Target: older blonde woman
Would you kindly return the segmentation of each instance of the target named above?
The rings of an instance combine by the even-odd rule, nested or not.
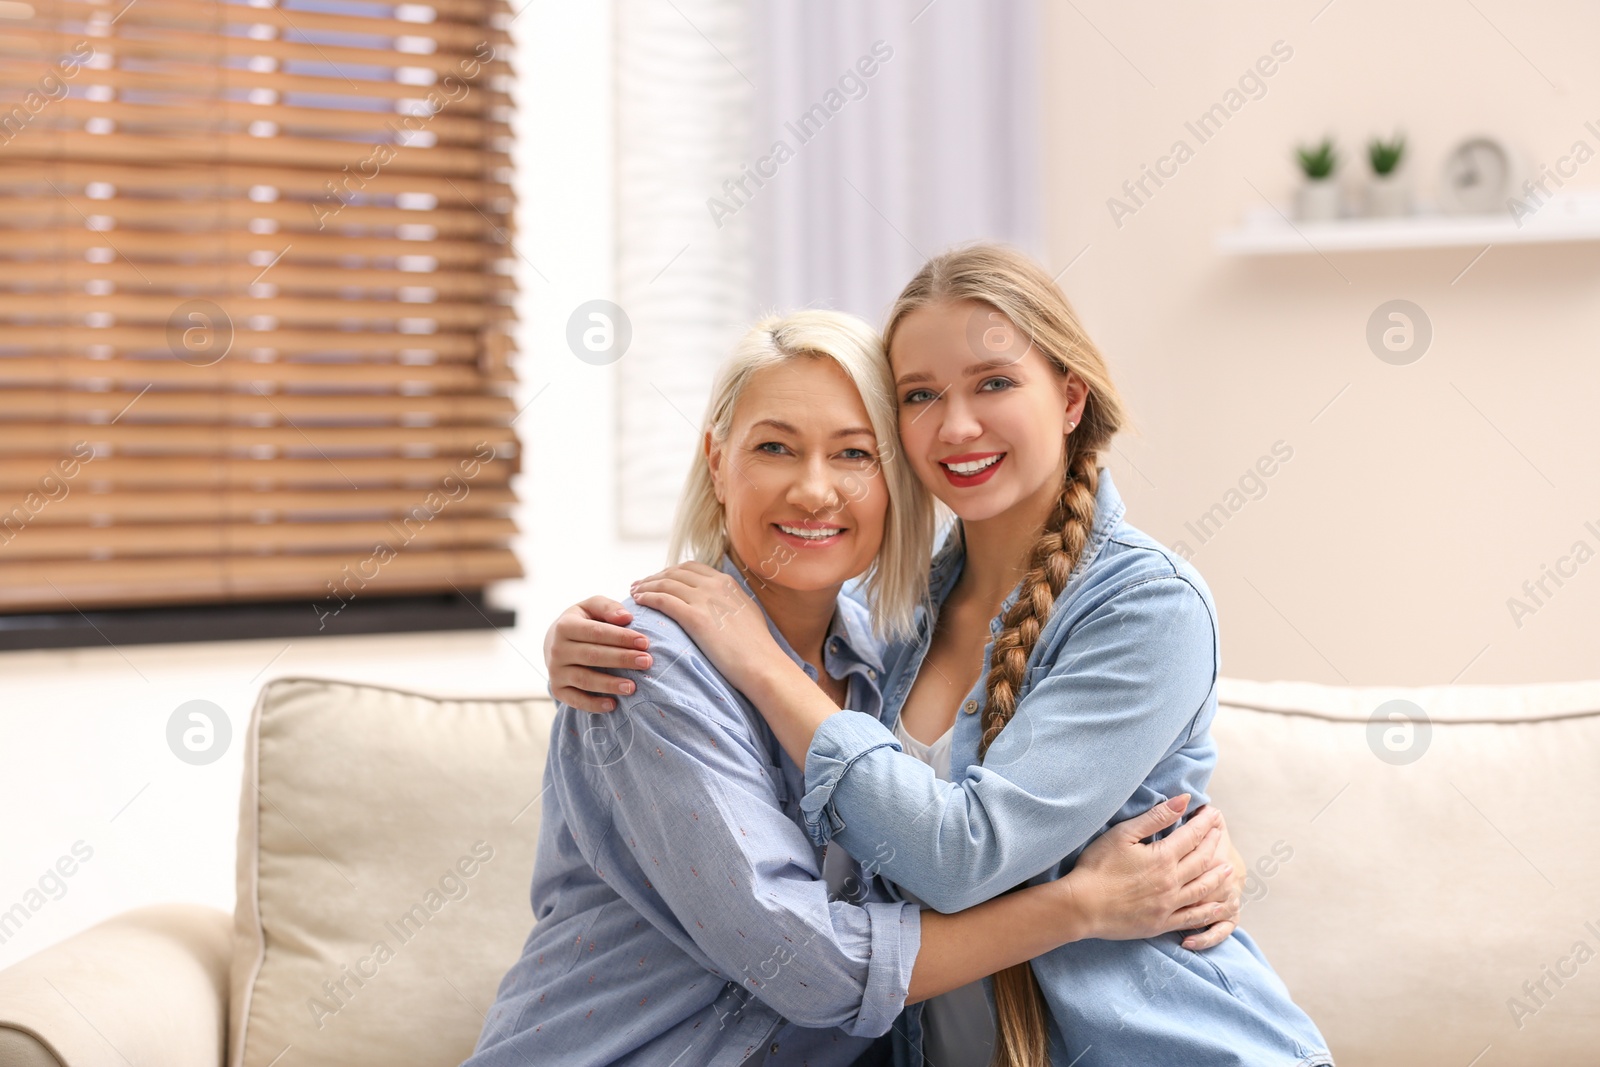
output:
[[[901,1009],[1078,939],[1145,937],[1229,917],[1234,893],[1217,816],[1205,812],[1154,845],[1140,842],[1177,822],[1188,798],[1178,797],[1116,827],[1088,850],[1069,876],[946,916],[887,896],[872,873],[894,857],[891,848],[852,853],[811,845],[801,808],[805,777],[755,710],[669,617],[644,607],[632,608],[634,630],[652,644],[632,665],[657,665],[619,696],[615,714],[595,717],[563,704],[553,731],[532,899],[537,924],[504,981],[468,1067],[550,1064],[843,1065],[872,1060]],[[831,706],[876,715],[883,709],[883,635],[907,633],[925,584],[926,502],[907,466],[891,453],[896,414],[876,333],[846,314],[810,311],[760,323],[746,335],[716,381],[701,452],[679,513],[675,551],[691,549],[739,584],[749,609],[715,625],[762,630]],[[846,582],[863,574],[872,610],[840,592]]]

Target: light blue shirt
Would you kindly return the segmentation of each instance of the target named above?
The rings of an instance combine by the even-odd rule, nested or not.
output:
[[[1108,471],[1101,471],[1092,533],[1031,655],[1015,716],[979,763],[977,752],[986,693],[981,676],[955,716],[950,782],[902,751],[891,730],[929,647],[939,609],[961,575],[965,543],[958,523],[935,556],[929,609],[917,609],[917,638],[887,649],[884,705],[878,716],[834,714],[818,729],[808,752],[802,810],[813,841],[842,843],[848,851],[881,849],[880,874],[943,913],[964,909],[1024,883],[1038,884],[1069,872],[1083,848],[1107,828],[1181,792],[1193,794],[1191,810],[1204,803],[1217,752],[1208,730],[1215,713],[1220,644],[1211,594],[1194,568],[1124,521],[1125,508]],[[1330,1065],[1325,1041],[1242,929],[1218,946],[1198,953],[1181,948],[1179,933],[1142,941],[1080,940],[1034,959],[1031,965],[1051,1010],[1051,1062],[1066,1067]],[[921,1064],[921,1004],[909,1006],[896,1030],[896,1064]],[[1020,590],[1019,585],[990,625],[992,637]]]
[[[886,896],[881,884],[837,846],[827,850],[807,839],[799,811],[804,779],[758,714],[668,616],[628,601],[636,629],[650,638],[655,665],[649,672],[625,672],[638,686],[613,713],[594,715],[560,704],[551,737],[531,901],[536,924],[500,987],[468,1067],[643,1065],[654,1067],[730,1067],[764,1056],[766,1067],[847,1067],[890,1028],[903,1008],[921,935],[920,908]],[[864,607],[842,596],[824,647],[824,666],[834,678],[849,678],[849,704],[877,723],[883,665]],[[754,606],[755,617],[728,625],[765,625],[793,660],[802,660]],[[880,861],[881,851],[870,845],[858,855],[870,866]],[[721,568],[748,586],[726,558]]]

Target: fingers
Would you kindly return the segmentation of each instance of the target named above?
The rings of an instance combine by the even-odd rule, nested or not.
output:
[[[688,601],[669,592],[641,590],[633,596],[639,604],[662,612],[686,628],[690,625],[690,618],[684,611],[691,606]]]
[[[1177,897],[1180,906],[1189,906],[1201,903],[1224,903],[1232,897],[1233,889],[1229,877],[1232,871],[1231,864],[1222,863],[1209,869],[1198,877],[1184,884]]]
[[[632,614],[618,602],[607,597],[597,595],[581,601],[577,606],[591,619],[602,622],[624,625],[632,619]]]
[[[1223,831],[1225,838],[1227,837],[1227,828],[1224,815],[1221,809],[1214,804],[1208,803],[1196,806],[1188,815],[1191,820],[1204,816],[1211,825],[1215,825]]]
[[[1218,856],[1221,839],[1221,832],[1214,829],[1208,833],[1199,846],[1182,856],[1177,863],[1175,872],[1178,885],[1187,885],[1202,876],[1220,862],[1228,862],[1227,858]]]
[[[1227,939],[1236,928],[1236,923],[1229,921],[1222,921],[1214,924],[1204,930],[1185,938],[1182,944],[1184,948],[1198,951],[1213,947]]]
[[[552,666],[571,664],[583,666],[633,670],[648,669],[653,659],[648,653],[639,650],[638,643],[648,644],[647,639],[633,631],[602,623],[583,620],[572,620],[561,625],[553,648]]]
[[[1225,911],[1222,905],[1214,902],[1205,902],[1180,909],[1173,914],[1168,921],[1168,932],[1199,929],[1225,919]]]
[[[1222,846],[1219,850],[1219,856],[1234,866],[1234,872],[1232,890],[1238,897],[1242,898],[1247,880],[1249,869],[1244,859],[1233,845],[1224,830]]]
[[[650,583],[668,580],[680,583],[687,588],[716,590],[723,588],[738,590],[738,584],[736,580],[713,567],[693,561],[686,561],[663,569],[633,583],[630,592],[649,587]]]
[[[586,712],[595,713],[609,712],[615,709],[616,702],[608,698],[600,697],[575,688],[551,686],[551,695],[555,700]]]
[[[609,674],[578,667],[566,667],[551,674],[551,688],[579,690],[602,697],[609,694],[630,695],[636,689],[634,681]]]
[[[689,587],[698,587],[706,583],[706,576],[700,572],[693,570],[690,564],[680,564],[667,567],[632,583],[631,590],[654,582],[672,580]],[[718,572],[714,572],[719,580],[723,576]]]
[[[674,577],[663,576],[645,579],[635,583],[632,592],[635,600],[642,603],[638,598],[641,593],[665,593],[685,601],[693,590],[692,586]]]
[[[590,644],[632,649],[641,651],[649,648],[649,639],[642,634],[616,623],[564,616],[558,623],[558,637],[579,644]],[[631,613],[623,613],[631,618]]]
[[[1183,794],[1160,803],[1143,813],[1113,826],[1109,829],[1130,841],[1139,841],[1150,837],[1176,822],[1180,818],[1190,799],[1189,794]]]
[[[1202,809],[1199,813],[1193,816],[1183,825],[1162,840],[1156,843],[1159,848],[1173,856],[1180,857],[1197,847],[1215,827],[1219,818],[1218,814],[1208,809]]]
[[[694,620],[691,601],[668,592],[648,591],[642,590],[633,595],[637,603],[661,612],[688,630],[692,628]]]

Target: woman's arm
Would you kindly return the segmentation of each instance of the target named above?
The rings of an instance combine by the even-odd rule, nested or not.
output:
[[[903,902],[832,901],[802,830],[782,811],[767,756],[737,706],[701,657],[680,636],[677,667],[660,678],[648,676],[614,714],[590,718],[567,707],[558,720],[552,774],[567,810],[599,820],[595,836],[583,836],[585,855],[613,888],[714,972],[745,984],[766,1003],[803,1026],[839,1026],[863,1036],[884,1033],[913,989],[919,998],[943,992],[1081,937],[1143,937],[1208,921],[1217,905],[1205,902],[1226,875],[1212,827],[1195,819],[1155,847],[1139,845],[1136,836],[1113,841],[1069,878],[1020,892],[961,915],[940,916]],[[1161,805],[1128,834],[1146,836],[1178,820],[1183,805]],[[674,635],[652,629],[664,655]]]
[[[775,644],[766,628],[730,626],[724,623],[755,605],[735,579],[719,570],[691,561],[673,566],[632,584],[632,594],[637,603],[663,611],[687,631],[735,687],[741,691],[758,707],[786,753],[804,771],[813,736],[823,721],[842,710]]]
[[[889,842],[896,856],[883,872],[940,911],[953,912],[991,898],[1069,858],[1133,801],[1148,806],[1164,794],[1145,780],[1170,755],[1205,777],[1215,750],[1199,744],[1179,754],[1216,681],[1215,621],[1201,592],[1175,571],[1142,578],[1103,598],[1073,625],[1070,643],[1057,650],[981,763],[956,782],[940,781],[925,764],[903,754],[889,729],[867,716],[839,713],[815,686],[795,683],[798,668],[767,654],[744,628],[714,626],[740,592],[726,575],[688,563],[636,584],[639,601],[671,614],[758,708],[790,754],[803,744],[807,791],[802,806],[813,841],[838,840],[849,850]],[[1062,753],[1077,773],[1062,774],[1060,761],[1039,753]],[[1181,780],[1165,794],[1184,791]]]
[[[544,643],[552,690],[564,703],[583,706],[561,694],[566,691],[595,705],[585,710],[609,713],[616,702],[599,694],[610,693],[626,696],[634,691],[633,681],[586,667],[624,669],[637,650],[650,648],[649,636],[625,628],[633,613],[611,599],[597,595],[564,611],[551,627]],[[1183,942],[1183,947],[1196,951],[1215,946],[1232,933],[1242,905],[1246,870],[1244,861],[1233,846],[1222,818],[1210,807],[1221,835],[1217,855],[1225,858],[1232,871],[1220,887],[1200,903],[1214,906],[1210,927],[1192,932]],[[1133,917],[1129,896],[1107,892],[1113,907],[1097,922],[1090,923],[1097,937],[1112,939],[1118,935],[1109,932],[1118,920]],[[1126,840],[1130,828],[1140,827],[1142,818],[1116,824],[1089,849],[1092,853],[1102,841],[1123,840],[1131,847],[1138,839]],[[1154,877],[1172,876],[1175,866],[1155,871]],[[1175,924],[1167,929],[1187,929],[1191,923]],[[1088,852],[1075,869],[1084,871]],[[581,684],[591,689],[582,691],[570,688]],[[815,685],[805,678],[808,688]],[[929,911],[924,919],[937,914]]]
[[[901,755],[890,731],[866,716],[832,716],[816,731],[807,765],[803,810],[814,841],[834,836],[849,850],[864,841],[889,841],[897,852],[883,872],[940,911],[960,910],[1052,868],[1080,848],[1129,805],[1146,806],[1167,795],[1203,788],[1215,759],[1215,746],[1196,722],[1213,695],[1216,675],[1215,631],[1209,605],[1194,586],[1177,575],[1138,582],[1101,600],[1077,620],[1064,644],[1048,651],[1038,677],[980,763],[955,782],[938,781],[929,768]]]
[[[647,920],[718,979],[738,983],[781,1014],[804,1026],[841,1028],[873,1037],[886,1031],[902,1008],[920,942],[920,911],[902,902],[832,901],[812,845],[784,808],[770,754],[731,691],[670,621],[641,608],[635,626],[675,667],[644,675],[612,714],[595,716],[562,706],[554,730],[549,782],[578,831],[573,839],[598,876]]]
[[[839,710],[779,647],[765,626],[731,627],[726,622],[748,610],[759,613],[760,608],[729,575],[706,565],[692,562],[671,567],[632,584],[636,603],[663,611],[705,646],[733,686],[748,693],[747,686],[763,682],[771,688],[795,686],[802,702],[815,697],[808,710],[834,712]],[[611,696],[632,694],[634,682],[605,672],[609,670],[648,670],[653,663],[648,636],[628,626],[634,616],[622,603],[596,595],[564,610],[547,630],[543,648],[551,695],[558,701],[592,713],[610,712],[617,706]],[[810,735],[801,736],[792,722],[769,722],[786,730],[778,735],[780,743],[802,769]]]
[[[1198,817],[1161,840],[1148,845],[1140,842],[1174,824],[1187,805],[1187,796],[1171,800],[1112,828],[1087,849],[1074,869],[1061,879],[1006,894],[949,916],[928,909],[921,912],[922,944],[911,978],[906,1004],[934,997],[1073,941],[1088,938],[1134,940],[1217,922],[1226,907],[1212,899],[1231,881],[1232,868],[1221,848],[1220,818]]]
[[[864,764],[887,763],[899,774],[862,774],[861,779],[877,786],[875,803],[898,812],[955,808],[957,816],[945,828],[953,837],[965,834],[962,819],[985,819],[984,795],[1011,790],[1002,776],[954,784],[939,782],[921,762],[901,755],[891,733],[860,715],[838,715],[838,711],[785,655],[765,656],[763,643],[776,650],[764,628],[717,627],[713,620],[739,614],[742,590],[722,572],[685,564],[635,584],[639,597],[670,613],[695,636],[702,649],[735,669],[733,681],[758,705],[790,755],[803,765],[818,727],[831,720],[830,742],[818,748],[826,754],[833,776],[808,775],[810,830],[819,843],[829,836],[839,808],[829,808],[842,769],[864,755]],[[616,676],[592,671],[580,677],[583,666],[616,667],[629,645],[649,647],[647,638],[621,626],[630,615],[621,605],[598,596],[562,613],[545,644],[553,688],[561,681],[595,687],[597,692],[621,692],[632,683]],[[1184,939],[1184,948],[1210,948],[1231,934],[1241,906],[1244,868],[1223,829],[1223,852],[1233,860],[1234,873],[1215,896],[1225,916],[1209,929]],[[975,839],[956,843],[971,852],[962,862],[991,865],[998,840],[981,822]],[[870,851],[900,831],[895,825],[874,824],[874,829],[843,838],[846,847],[861,846]],[[1210,633],[1210,619],[1192,588],[1179,593],[1190,628]],[[1038,865],[1016,881],[1046,868],[1081,845],[1081,840],[1069,845],[1046,843],[1045,852],[1056,849],[1053,859],[1023,860]],[[990,891],[961,901],[940,900],[941,911],[979,902],[1008,887],[997,883]],[[1149,647],[1158,647],[1162,638],[1147,636],[1142,648],[1134,648],[1136,666],[1150,667]],[[994,752],[1001,755],[1015,749],[1021,730],[1003,732]],[[928,901],[916,879],[896,870],[892,876]],[[1122,714],[1123,726],[1142,718],[1142,706]],[[1021,759],[1014,750],[1003,758],[1008,773]],[[1108,616],[1121,629],[1135,618],[1119,618],[1115,607]],[[1161,621],[1160,608],[1132,613]],[[1023,705],[1027,715],[1038,715],[1032,695]],[[913,795],[923,798],[908,807],[903,798]],[[732,642],[744,645],[733,651],[721,647]],[[1160,586],[1171,600],[1171,584]],[[870,823],[878,813],[867,811]]]

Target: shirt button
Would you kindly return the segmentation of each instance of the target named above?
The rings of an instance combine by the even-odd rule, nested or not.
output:
[[[775,1041],[770,1047],[769,1053],[776,1054],[779,1050],[779,1045]]]
[[[838,651],[838,641],[835,639],[830,641],[829,646],[830,652],[837,653]]]
[[[877,673],[875,669],[869,668],[867,672],[870,679],[875,680],[877,679]]]
[[[976,700],[968,700],[963,706],[964,713],[971,714],[977,712],[978,704]]]

